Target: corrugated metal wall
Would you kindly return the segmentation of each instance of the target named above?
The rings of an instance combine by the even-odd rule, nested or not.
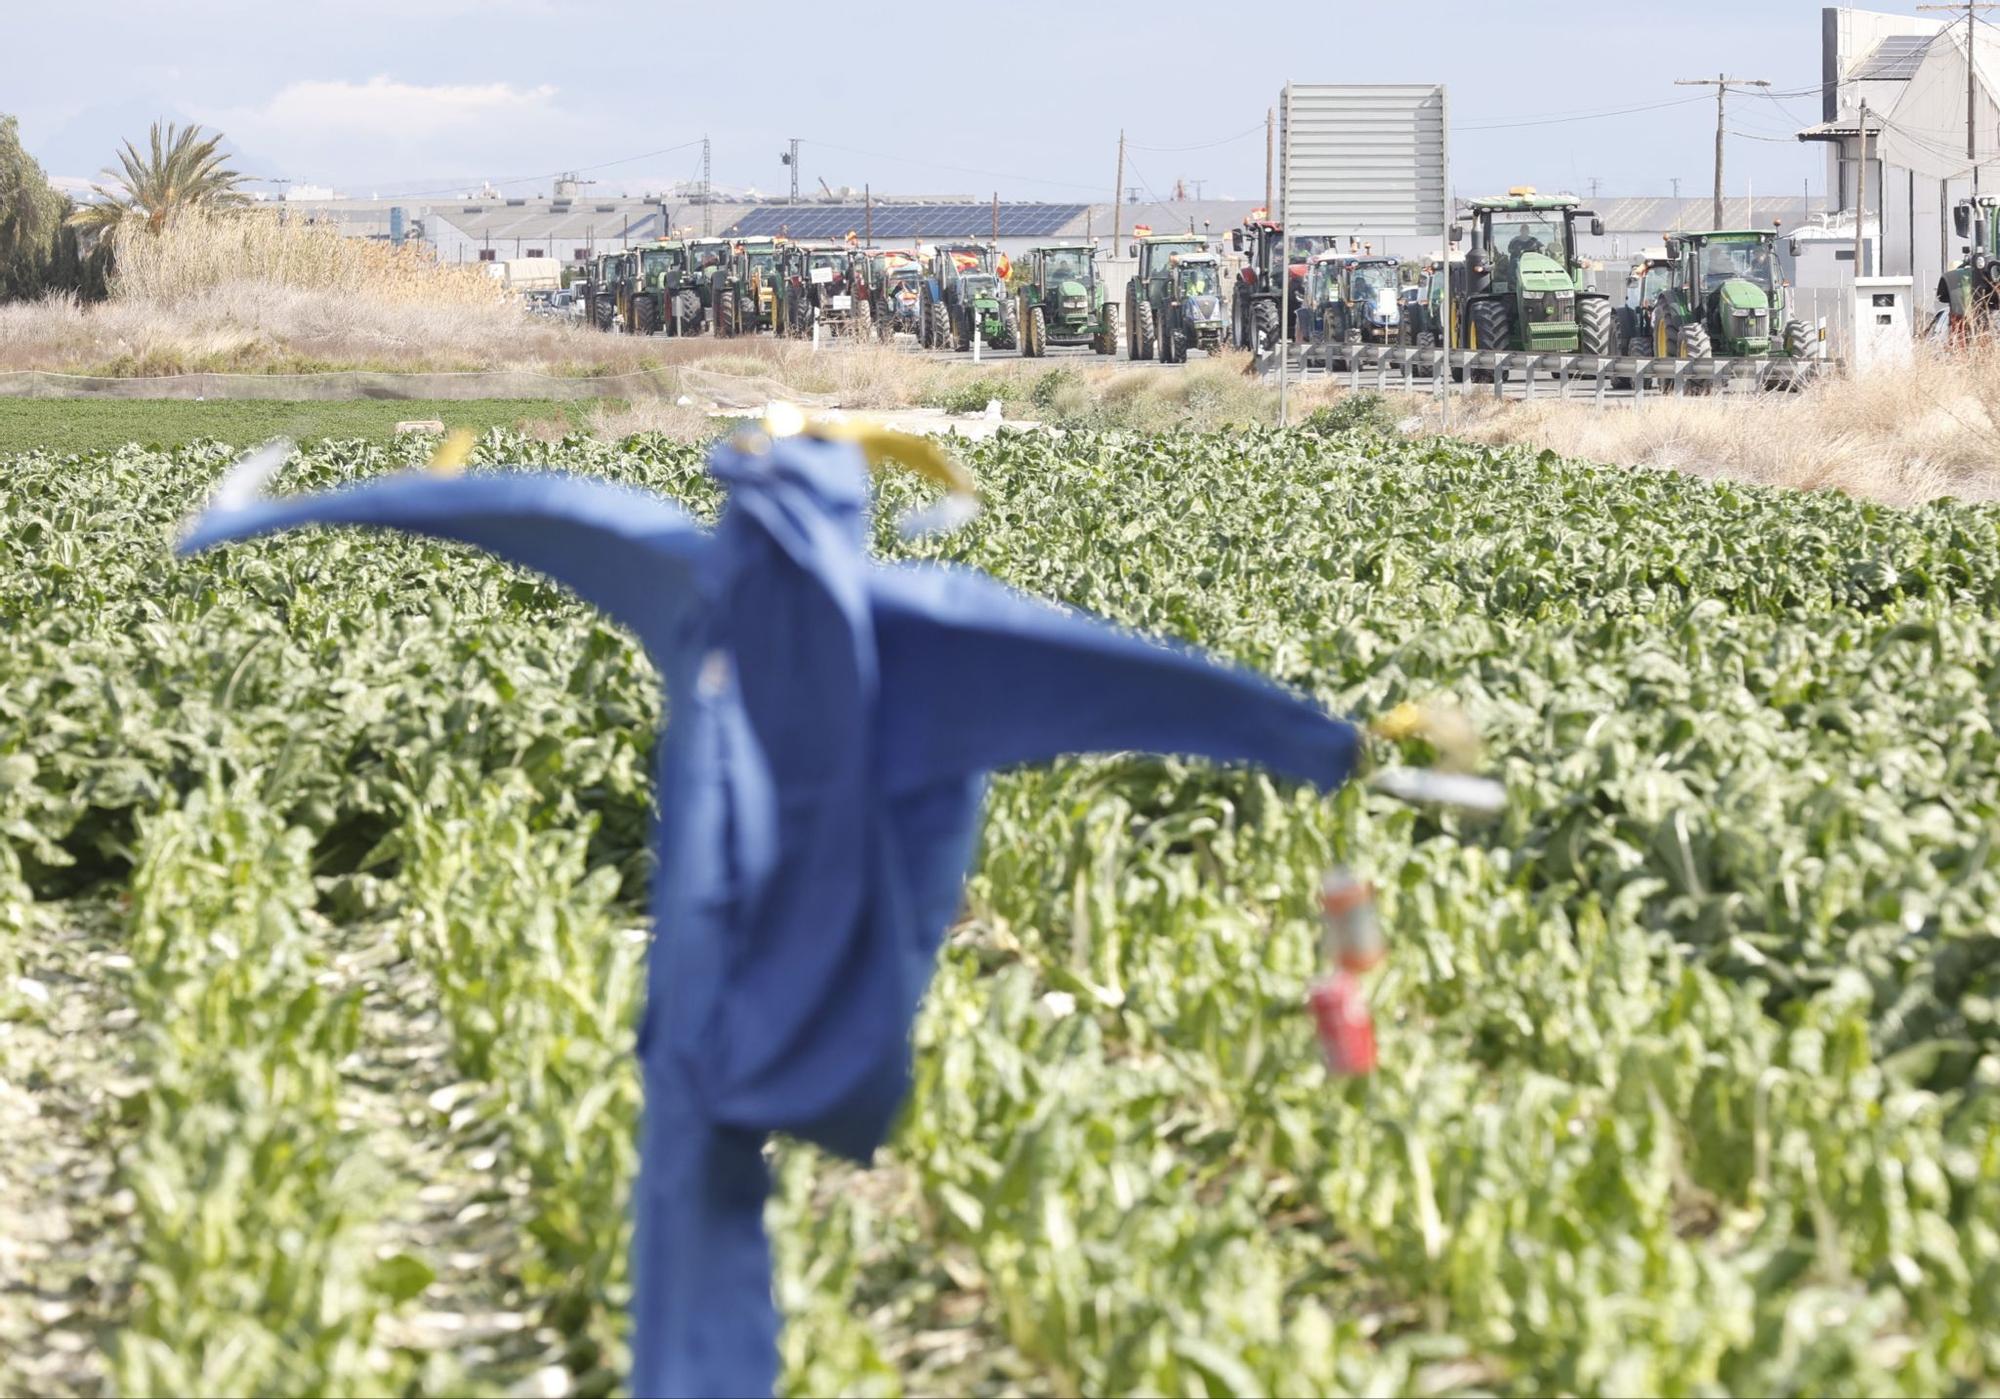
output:
[[[1278,172],[1285,220],[1293,233],[1434,236],[1446,224],[1447,104],[1443,85],[1311,84],[1289,83],[1280,98],[1282,130]]]

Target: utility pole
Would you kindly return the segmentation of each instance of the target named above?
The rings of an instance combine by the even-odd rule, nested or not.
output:
[[[1114,185],[1112,247],[1112,256],[1117,257],[1117,248],[1121,235],[1123,184],[1123,171],[1125,147],[1125,132],[1121,129],[1119,138],[1116,175]]]
[[[1266,130],[1266,150],[1265,195],[1264,206],[1267,212],[1266,217],[1273,206],[1274,191],[1273,186],[1274,164],[1274,109],[1267,107]]]
[[[1859,106],[1859,148],[1857,198],[1855,213],[1854,255],[1855,277],[1861,277],[1867,273],[1863,260],[1864,246],[1863,233],[1866,204],[1867,182],[1867,136],[1868,106],[1864,97]]]
[[[1591,202],[1593,206],[1596,204],[1601,183],[1600,177],[1591,176],[1587,181],[1589,188]]]
[[[1686,79],[1676,80],[1676,85],[1697,86],[1715,86],[1717,98],[1717,121],[1715,145],[1713,209],[1713,229],[1723,227],[1725,105],[1727,93],[1732,86],[1747,88],[1770,88],[1769,80],[1738,78],[1719,74],[1716,78]]]
[[[800,138],[790,138],[788,153],[781,154],[781,163],[790,168],[790,193],[789,204],[798,204],[799,164],[798,153]]]
[[[1195,200],[1200,201],[1203,197],[1203,187],[1207,180],[1205,179],[1194,179],[1189,182],[1195,186]]]
[[[703,230],[704,236],[712,235],[712,214],[711,151],[710,139],[705,135],[702,140],[702,175],[701,179],[703,211]]]
[[[1676,233],[1681,229],[1680,187],[1681,181],[1679,176],[1670,177],[1670,183],[1673,190],[1673,197],[1675,208],[1675,222],[1674,226]]]
[[[991,214],[991,237],[996,243],[999,236],[999,198],[996,190],[992,195]]]
[[[1971,171],[1972,193],[1976,197],[1979,190],[1979,171],[1976,136],[1976,105],[1977,83],[1975,60],[1976,18],[1978,12],[2000,8],[2000,3],[1979,3],[1975,0],[1961,0],[1951,4],[1934,3],[1916,5],[1919,12],[1963,12],[1966,24],[1966,154]]]

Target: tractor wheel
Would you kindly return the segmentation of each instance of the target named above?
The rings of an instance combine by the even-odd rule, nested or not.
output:
[[[1612,307],[1608,298],[1599,296],[1583,296],[1578,299],[1579,333],[1579,351],[1583,354],[1602,358],[1614,356],[1617,339]]]
[[[1024,347],[1023,333],[1024,329],[1018,306],[1012,299],[1002,300],[1001,307],[1002,331],[993,348],[1009,350],[1017,350]]]
[[[1279,309],[1275,301],[1261,300],[1254,304],[1252,311],[1254,334],[1254,350],[1258,353],[1267,353],[1277,348],[1280,335],[1280,322]]]
[[[616,315],[615,307],[608,297],[594,298],[592,306],[593,317],[599,329],[608,332],[613,329]]]
[[[1028,306],[1021,346],[1022,355],[1030,357],[1042,357],[1046,355],[1046,317],[1044,308],[1039,304]]]
[[[1691,324],[1682,327],[1680,331],[1680,345],[1681,357],[1693,360],[1713,358],[1712,344],[1706,326],[1699,324]]]
[[[1496,298],[1472,302],[1467,319],[1468,350],[1504,352],[1512,348],[1511,314],[1506,304]],[[1469,371],[1473,382],[1492,382],[1496,370]]]
[[[632,328],[633,333],[644,336],[657,334],[661,326],[660,303],[657,298],[649,296],[633,298],[634,324]]]
[[[1637,312],[1633,308],[1620,306],[1613,309],[1614,337],[1614,345],[1618,354],[1631,354],[1630,346],[1639,332]]]
[[[854,306],[852,324],[853,335],[858,339],[865,339],[871,337],[873,326],[872,303],[866,300],[857,300]]]
[[[1133,358],[1140,360],[1152,360],[1155,356],[1156,320],[1152,304],[1147,299],[1137,302],[1137,313],[1133,329],[1135,347]]]
[[[948,308],[940,301],[933,301],[929,307],[929,340],[931,349],[950,352],[957,349]]]
[[[1098,352],[1115,359],[1122,334],[1122,324],[1121,309],[1117,304],[1107,302],[1102,310],[1104,324]]]
[[[1803,322],[1792,320],[1785,324],[1783,335],[1784,354],[1791,359],[1802,360],[1810,358],[1812,346],[1808,328]]]

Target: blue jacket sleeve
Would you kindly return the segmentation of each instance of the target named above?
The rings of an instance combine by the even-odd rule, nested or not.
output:
[[[284,498],[258,497],[241,504],[215,505],[197,518],[179,543],[183,553],[305,525],[336,524],[385,527],[474,545],[550,577],[639,635],[659,663],[665,663],[672,620],[687,597],[691,568],[708,547],[709,535],[678,508],[657,496],[598,481],[552,473],[511,472],[447,476],[410,472],[326,493]]]
[[[1198,650],[1133,634],[1084,613],[1043,604],[974,572],[934,567],[878,568],[871,583],[881,661],[883,721],[880,739],[891,790],[905,790],[939,778],[1070,753],[1141,751],[1253,762],[1329,791],[1347,780],[1360,748],[1356,728],[1260,675],[1225,666]]]

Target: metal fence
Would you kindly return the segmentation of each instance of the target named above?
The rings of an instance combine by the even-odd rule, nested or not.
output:
[[[1840,361],[1824,359],[1749,358],[1695,360],[1529,352],[1461,351],[1395,346],[1305,347],[1285,365],[1291,383],[1331,383],[1352,389],[1443,394],[1449,384],[1462,384],[1464,393],[1516,399],[1541,398],[1604,403],[1642,401],[1648,397],[1787,391],[1840,369]],[[1276,379],[1276,356],[1267,356],[1261,367],[1267,380]]]

